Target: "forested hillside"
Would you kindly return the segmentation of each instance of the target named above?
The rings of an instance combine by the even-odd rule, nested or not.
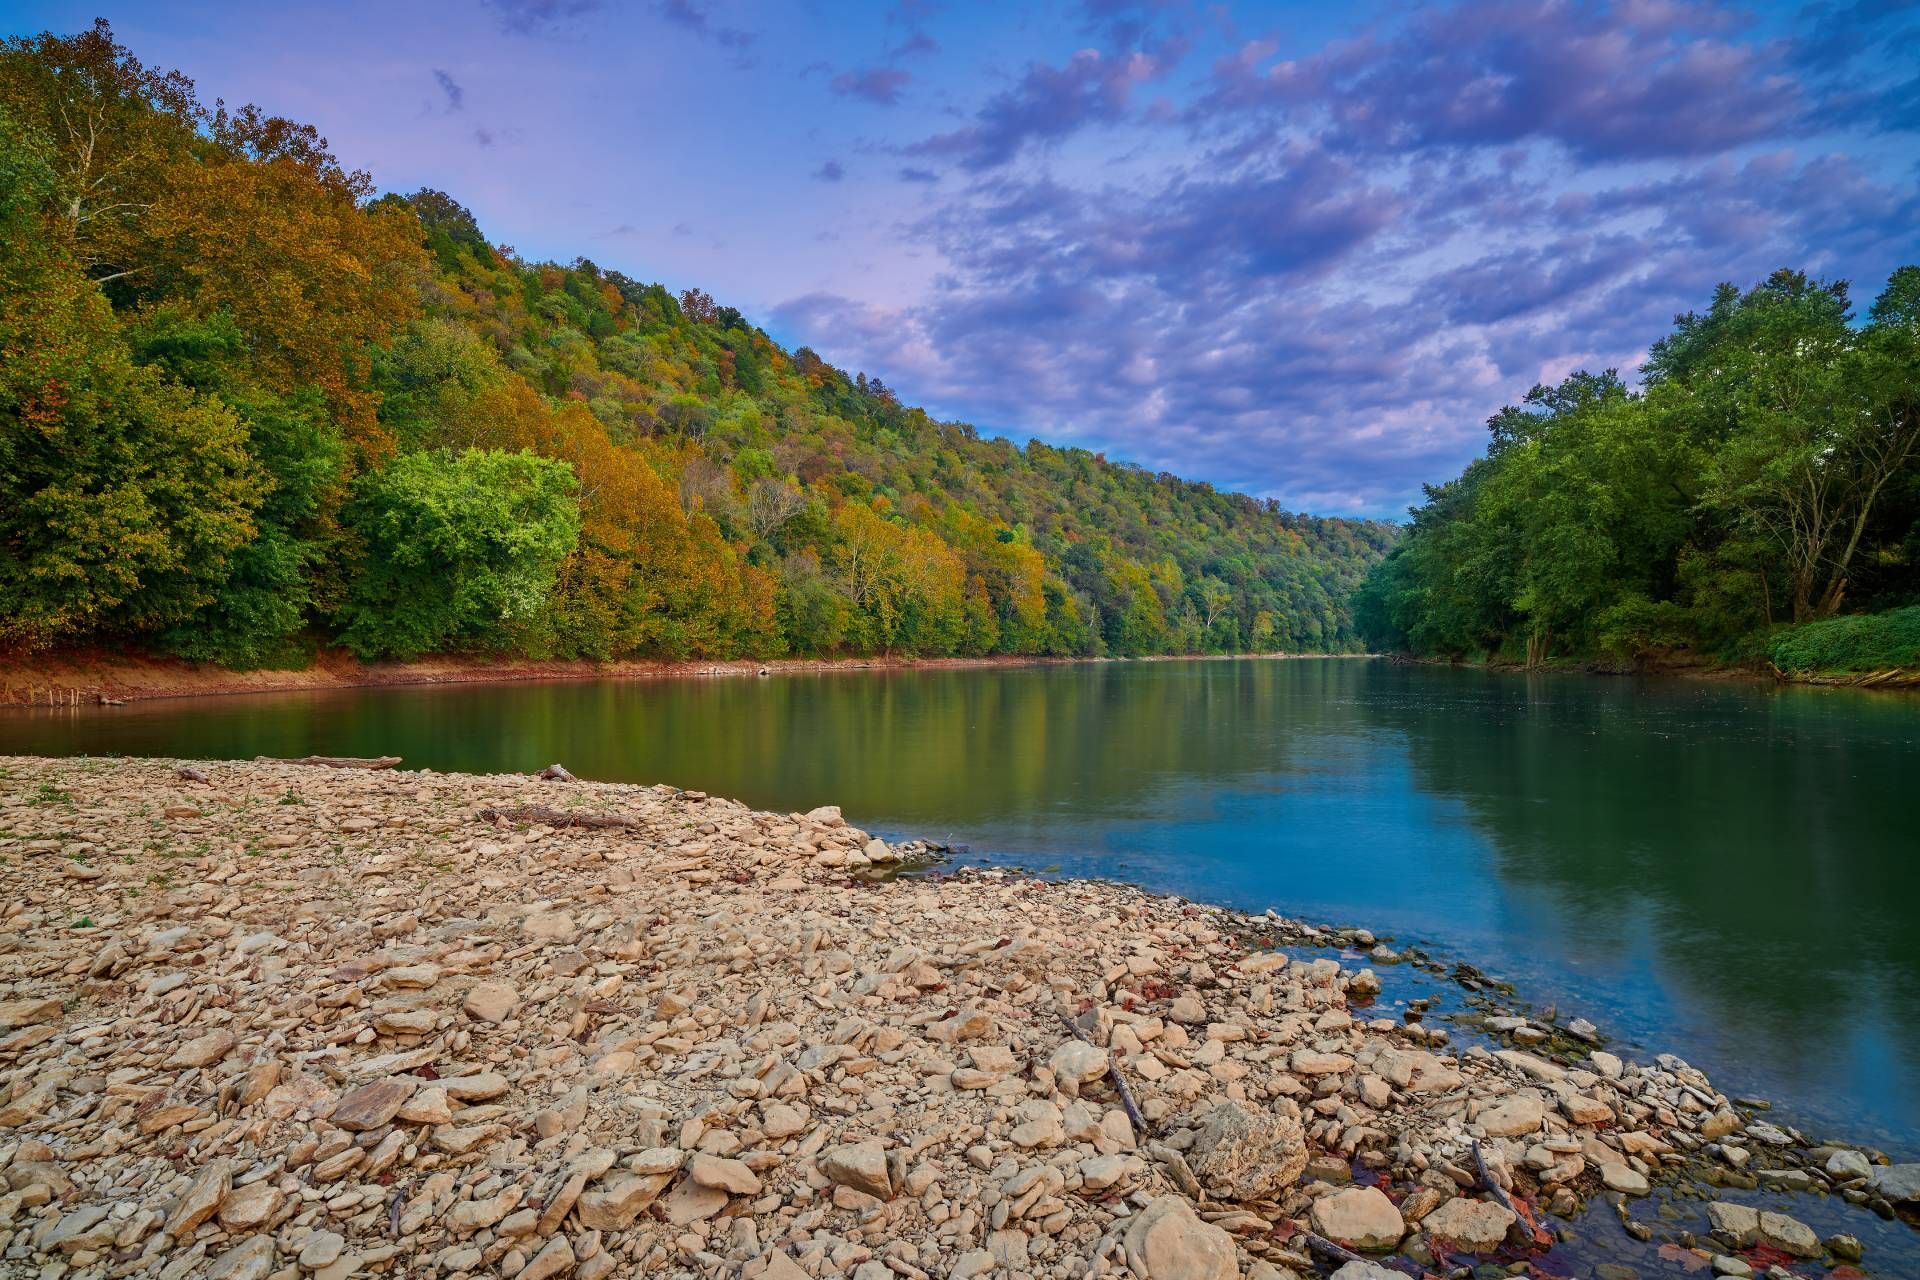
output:
[[[20,647],[111,641],[238,667],[299,661],[327,643],[373,658],[455,651],[566,657],[864,654],[1133,654],[1356,648],[1347,601],[1396,534],[1391,525],[1293,515],[1254,499],[1032,441],[1024,449],[904,405],[878,378],[843,373],[806,349],[786,352],[733,308],[595,266],[530,263],[495,245],[454,197],[431,191],[376,197],[370,176],[344,168],[313,129],[259,111],[205,106],[188,79],[144,67],[102,23],[83,35],[9,41],[0,58],[0,643]]]
[[[1489,420],[1489,449],[1457,478],[1429,489],[1405,540],[1375,568],[1355,601],[1361,628],[1375,645],[1430,655],[1505,658],[1537,665],[1559,657],[1629,664],[1654,655],[1739,660],[1768,656],[1785,669],[1865,670],[1919,664],[1920,588],[1920,267],[1896,270],[1864,318],[1853,315],[1847,284],[1783,270],[1746,292],[1722,285],[1706,311],[1679,316],[1671,333],[1652,344],[1639,388],[1630,388],[1611,370],[1539,388]]]

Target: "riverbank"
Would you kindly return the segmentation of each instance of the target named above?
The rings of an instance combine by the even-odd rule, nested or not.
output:
[[[1510,673],[1561,674],[1596,676],[1657,676],[1723,682],[1867,688],[1894,691],[1920,690],[1920,668],[1888,668],[1871,671],[1789,671],[1766,665],[1717,663],[1703,659],[1664,659],[1628,669],[1579,659],[1553,660],[1543,666],[1529,667],[1523,663],[1496,659],[1459,659],[1405,655],[1388,655],[1392,660],[1442,666],[1469,666]]]
[[[166,657],[76,649],[0,657],[0,706],[84,706],[195,696],[432,684],[487,683],[544,680],[642,679],[698,677],[809,675],[851,672],[977,668],[1094,663],[1115,659],[1033,656],[921,658],[899,657],[701,661],[514,659],[445,656],[406,662],[364,662],[340,650],[321,651],[308,667],[238,671]],[[1137,661],[1267,659],[1373,656],[1275,653],[1271,654],[1145,658]]]
[[[1863,1204],[1920,1191],[1858,1150],[1824,1150],[1753,1118],[1677,1058],[1637,1064],[1524,1021],[1506,1030],[1523,1048],[1464,1047],[1394,996],[1408,973],[1386,949],[1342,960],[1317,948],[1373,941],[1094,882],[1043,883],[1009,874],[873,879],[902,854],[822,809],[784,816],[670,788],[253,763],[191,765],[204,783],[164,761],[7,758],[0,777],[0,1258],[26,1266],[59,1259],[73,1276],[306,1274],[810,1276],[1276,1277],[1328,1267],[1316,1237],[1443,1272],[1476,1260],[1562,1262],[1587,1200],[1608,1194],[1635,1235],[1735,1270],[1768,1251],[1843,1262],[1856,1243],[1730,1201],[1713,1212],[1718,1239],[1636,1216],[1638,1198],[1684,1175],[1747,1188],[1781,1170]],[[529,807],[593,816],[588,827]]]

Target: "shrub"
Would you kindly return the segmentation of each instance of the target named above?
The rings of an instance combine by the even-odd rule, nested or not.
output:
[[[1865,671],[1901,667],[1920,667],[1920,604],[1873,614],[1849,615],[1791,627],[1777,633],[1769,652],[1774,664],[1786,671]]]

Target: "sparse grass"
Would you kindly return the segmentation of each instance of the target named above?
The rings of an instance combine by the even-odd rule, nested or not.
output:
[[[71,807],[74,802],[71,793],[44,781],[28,798],[28,803],[37,806],[63,805]]]
[[[289,788],[277,800],[278,805],[301,805],[305,803],[303,797],[293,789]]]

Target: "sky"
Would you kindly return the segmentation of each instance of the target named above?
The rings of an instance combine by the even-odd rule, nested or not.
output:
[[[701,0],[339,0],[323,8],[242,3],[0,3],[0,32],[78,31],[102,14],[142,60],[193,76],[202,94],[312,122],[383,190],[443,189],[473,210],[487,235],[530,259],[593,262],[734,305],[780,340],[884,379],[905,401],[1013,438],[1073,444],[1323,514],[1394,516],[1484,448],[1487,415],[1582,367],[1633,369],[1678,313],[1705,306],[1719,281],[1749,286],[1782,265],[1852,281],[1862,311],[1897,265],[1920,261],[1920,3],[1874,0],[1745,5],[1677,0],[1470,0],[1445,6],[1090,0],[1067,4]]]

